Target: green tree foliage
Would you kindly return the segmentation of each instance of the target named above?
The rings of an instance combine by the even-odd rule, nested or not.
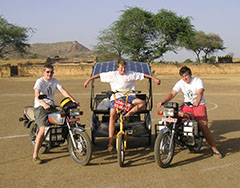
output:
[[[205,62],[207,62],[210,57],[210,55],[218,51],[218,50],[222,50],[226,48],[224,47],[223,46],[223,40],[216,34],[211,34],[213,33],[207,34],[206,34],[202,31],[196,31],[193,37],[186,43],[185,44],[185,48],[189,50],[191,50],[197,55],[197,59],[199,63],[201,62],[200,58],[200,54],[201,52],[205,53],[203,60]]]
[[[115,22],[118,33],[119,31],[120,40],[122,41],[123,47],[123,52],[133,60],[140,61],[145,61],[148,56],[149,52],[150,49],[151,51],[151,46],[149,46],[153,36],[153,24],[151,21],[153,14],[147,11],[141,9],[137,7],[131,7],[125,10],[124,10],[122,15],[121,15],[120,19]]]
[[[204,48],[203,46],[203,51],[205,54],[205,58],[206,62],[209,60],[214,61],[210,59],[210,55],[220,50],[224,50],[226,48],[223,45],[223,41],[220,37],[220,36],[216,34],[211,33],[206,35],[206,40],[205,38],[206,42]]]
[[[190,18],[188,17],[185,18],[178,16],[173,12],[162,9],[156,14],[143,10],[137,7],[128,7],[127,9],[122,11],[123,13],[118,20],[114,22],[112,26],[108,29],[103,31],[98,39],[98,43],[95,49],[106,49],[109,51],[114,52],[112,51],[118,52],[118,57],[125,56],[130,57],[130,59],[138,61],[145,61],[152,62],[156,59],[162,57],[166,52],[171,51],[175,52],[178,47],[186,43],[193,34],[193,27],[190,22]]]
[[[102,31],[98,39],[99,43],[95,46],[96,51],[108,58],[115,56],[122,57],[126,57],[138,61],[146,61],[150,63],[157,59],[161,58],[166,53],[170,51],[177,53],[177,50],[182,47],[192,51],[196,54],[198,62],[200,62],[200,56],[201,52],[205,54],[204,61],[209,61],[210,55],[220,50],[226,49],[223,46],[223,41],[217,34],[206,34],[201,31],[195,31],[194,27],[191,23],[191,18],[187,17],[177,16],[174,12],[163,9],[159,10],[157,14],[155,14],[137,7],[128,7],[127,9],[122,11],[122,14],[117,21],[112,24],[109,29]]]
[[[153,61],[153,60],[163,56],[165,52],[172,51],[176,53],[176,48],[184,46],[184,44],[189,42],[189,40],[193,35],[193,26],[190,21],[190,17],[185,17],[177,16],[174,12],[163,9],[162,9],[153,17],[153,21],[155,29],[154,32],[155,32],[154,39],[152,46],[153,55],[149,61]]]
[[[103,30],[98,38],[98,43],[94,48],[94,50],[96,54],[98,57],[98,61],[106,61],[122,57],[123,45],[121,41],[119,35],[119,31],[118,33],[117,29],[114,24],[107,29]]]
[[[14,51],[18,52],[21,54],[26,53],[25,49],[31,45],[27,44],[28,36],[28,32],[30,31],[34,31],[30,28],[26,28],[17,26],[7,22],[7,20],[6,20],[0,16],[0,56],[2,59],[5,55],[10,53]]]

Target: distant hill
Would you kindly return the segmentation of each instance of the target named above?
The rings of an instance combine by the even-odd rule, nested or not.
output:
[[[28,54],[24,55],[24,58],[29,58],[30,57],[34,55],[35,56],[38,58],[45,58],[58,56],[61,58],[69,58],[84,57],[88,57],[93,56],[93,52],[78,42],[76,41],[71,41],[69,42],[65,42],[47,43],[37,43],[31,44],[31,47],[27,50]],[[23,58],[18,54],[9,54],[7,57],[11,59],[15,58],[16,59]]]

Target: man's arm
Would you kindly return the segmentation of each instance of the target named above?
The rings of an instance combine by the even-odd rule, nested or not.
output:
[[[144,75],[145,78],[149,78],[153,80],[158,84],[156,85],[160,85],[161,84],[161,80],[152,76],[145,74]]]
[[[197,96],[196,101],[193,102],[193,106],[199,106],[200,102],[201,102],[204,91],[204,89],[202,88],[200,89],[198,89],[197,94]]]
[[[100,74],[98,74],[94,75],[93,77],[91,77],[85,81],[84,86],[86,88],[90,81],[94,79],[100,78]]]
[[[62,88],[59,89],[59,90],[64,97],[69,97],[74,103],[79,104],[79,102],[72,97],[69,92],[62,87]]]
[[[48,104],[43,100],[38,99],[38,98],[40,94],[40,90],[38,89],[34,89],[35,98],[40,102],[45,110],[48,110],[50,107],[50,105]]]
[[[157,104],[157,108],[160,108],[162,105],[162,103],[168,102],[174,98],[177,94],[178,93],[174,90],[172,90],[166,97],[166,98],[159,103]]]

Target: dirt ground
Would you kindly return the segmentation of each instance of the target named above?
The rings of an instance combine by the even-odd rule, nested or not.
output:
[[[172,162],[170,167],[166,169],[159,168],[155,162],[154,158],[153,143],[150,147],[146,145],[146,140],[141,138],[128,139],[128,147],[126,155],[125,167],[121,168],[118,166],[116,153],[110,154],[106,151],[107,139],[97,139],[97,145],[93,147],[93,152],[92,159],[88,166],[80,166],[72,160],[67,150],[66,143],[61,147],[53,149],[47,154],[41,154],[40,156],[44,163],[40,165],[34,165],[31,159],[33,150],[28,137],[29,129],[25,129],[22,123],[18,122],[18,118],[22,115],[24,106],[29,105],[33,105],[33,85],[36,78],[16,78],[0,79],[0,102],[1,106],[0,115],[0,187],[63,187],[100,188],[169,187],[240,187],[240,141],[239,137],[240,133],[240,93],[240,75],[201,75],[206,88],[205,97],[207,102],[209,121],[209,126],[217,142],[217,146],[225,156],[223,159],[217,159],[211,155],[211,151],[205,141],[200,154],[190,154],[188,150],[177,148]],[[86,124],[89,132],[91,115],[90,107],[90,87],[83,89],[83,83],[86,78],[59,78],[62,84],[81,104],[81,109],[85,112],[81,118],[81,122]],[[175,76],[158,76],[162,81],[161,86],[153,85],[154,106],[170,91],[173,85],[180,77]],[[158,122],[157,109],[154,107],[152,111],[153,127]],[[144,80],[141,84],[137,84],[140,90],[144,90],[146,82]],[[105,84],[100,83],[95,85],[101,88],[98,91],[109,86]],[[58,92],[56,96],[57,104],[63,98]],[[180,94],[175,100],[181,101],[182,97]]]

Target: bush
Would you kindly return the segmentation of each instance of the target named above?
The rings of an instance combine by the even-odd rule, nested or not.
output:
[[[186,63],[192,63],[194,62],[190,59],[187,59],[183,62]]]
[[[212,63],[216,63],[216,56],[211,56],[209,59],[209,63],[214,64]]]
[[[30,57],[30,59],[37,59],[38,58],[37,54],[32,54]]]

